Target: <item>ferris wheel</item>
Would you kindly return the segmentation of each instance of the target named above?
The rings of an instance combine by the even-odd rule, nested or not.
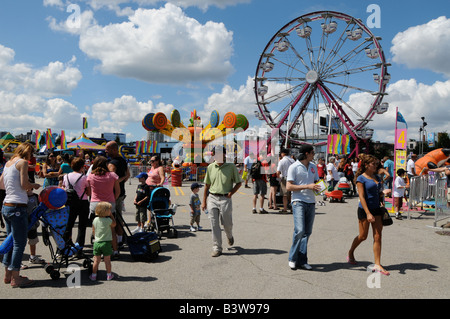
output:
[[[348,134],[359,143],[373,136],[373,130],[367,126],[375,115],[388,111],[388,104],[382,102],[387,84],[390,79],[384,54],[379,39],[360,20],[339,12],[320,11],[304,15],[286,24],[268,42],[258,62],[255,79],[255,94],[259,111],[255,111],[256,115],[274,129],[279,129],[281,139],[287,139],[293,144],[309,144],[317,146],[326,144],[326,136],[333,133]]]

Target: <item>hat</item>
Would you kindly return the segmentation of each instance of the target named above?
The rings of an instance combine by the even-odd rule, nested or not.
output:
[[[203,187],[203,185],[196,182],[192,184],[191,185],[191,190],[196,189],[194,188],[199,188]]]
[[[146,178],[147,179],[148,178],[148,174],[144,172],[139,173],[136,177],[137,178]]]

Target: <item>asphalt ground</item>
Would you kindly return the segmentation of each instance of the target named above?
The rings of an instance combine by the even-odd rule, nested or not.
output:
[[[394,224],[383,229],[382,265],[391,273],[388,277],[366,271],[373,262],[372,232],[356,251],[357,266],[346,263],[346,255],[353,239],[358,234],[357,208],[358,198],[346,198],[344,203],[331,203],[327,201],[325,206],[316,205],[316,216],[308,247],[309,262],[314,270],[291,270],[288,266],[288,252],[292,241],[293,223],[292,214],[281,214],[264,206],[270,214],[252,214],[252,189],[241,187],[233,197],[234,245],[228,248],[224,234],[224,255],[215,258],[211,257],[212,245],[210,225],[207,215],[201,214],[202,231],[193,232],[189,231],[189,210],[190,182],[184,182],[182,187],[169,186],[172,202],[181,205],[173,219],[178,233],[178,238],[161,238],[162,252],[154,262],[137,262],[132,259],[126,244],[121,251],[121,259],[112,261],[112,269],[116,279],[107,282],[104,262],[100,265],[97,282],[91,282],[88,278],[88,271],[82,267],[83,260],[75,260],[70,264],[78,269],[79,283],[73,278],[74,274],[64,274],[56,281],[51,279],[41,265],[31,265],[20,273],[36,281],[34,286],[15,290],[1,281],[0,288],[0,299],[143,299],[176,300],[184,305],[186,300],[245,300],[322,299],[446,299],[450,297],[450,236],[438,234],[439,229],[433,228],[434,215],[413,213],[412,219],[394,220]],[[136,227],[133,201],[138,180],[135,178],[126,183],[125,219],[131,229]],[[41,238],[37,246],[37,254],[50,262],[50,251]],[[28,264],[29,247],[24,254],[24,263]],[[89,256],[92,252],[92,246],[87,244],[85,251]],[[4,230],[0,234],[0,241],[5,238]],[[87,229],[88,244],[91,229]],[[180,311],[176,306],[172,311]],[[67,278],[72,279],[68,286]]]

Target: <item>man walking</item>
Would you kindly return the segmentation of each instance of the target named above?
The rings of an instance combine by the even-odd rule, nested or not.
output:
[[[232,163],[225,163],[225,148],[219,146],[214,148],[212,154],[215,159],[214,162],[208,165],[204,181],[205,186],[202,204],[202,210],[208,209],[210,217],[212,231],[213,247],[212,257],[219,257],[222,253],[222,237],[220,223],[221,221],[230,246],[234,245],[234,239],[232,231],[233,224],[232,219],[232,195],[240,188],[242,181],[238,173],[236,166]]]
[[[114,172],[118,175],[119,179],[118,179],[120,187],[120,196],[116,199],[115,210],[115,214],[121,214],[124,208],[125,190],[125,182],[130,178],[130,174],[126,160],[119,154],[119,150],[117,142],[111,141],[106,144],[105,150],[110,159],[108,166],[109,171]],[[123,226],[121,223],[121,218],[116,218],[117,223],[116,227],[117,241],[116,245],[113,237],[113,243],[114,253],[112,257],[115,259],[119,258],[118,247],[117,246],[121,244],[122,240],[123,232]]]
[[[289,150],[287,149],[282,149],[281,151],[281,155],[282,157],[278,164],[277,169],[277,177],[280,178],[280,195],[282,196],[283,204],[283,210],[281,210],[281,213],[287,213],[288,205],[288,203],[290,199],[290,193],[286,188],[286,179],[289,167],[294,163],[294,161],[289,155]]]
[[[312,232],[313,225],[315,214],[315,196],[314,191],[320,191],[320,186],[315,184],[319,179],[316,165],[311,162],[315,156],[314,148],[310,145],[302,145],[300,149],[300,154],[297,161],[290,166],[287,175],[287,190],[292,192],[292,208],[294,220],[294,227],[293,240],[289,255],[289,267],[294,270],[298,267],[308,270],[313,268],[308,264],[307,249],[308,240]]]

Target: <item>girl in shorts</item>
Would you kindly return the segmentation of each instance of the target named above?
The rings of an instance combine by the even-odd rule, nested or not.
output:
[[[390,273],[384,269],[380,264],[381,252],[381,235],[383,226],[382,221],[383,212],[380,208],[381,204],[384,204],[383,195],[383,186],[380,178],[376,175],[379,161],[376,157],[366,154],[362,154],[360,167],[357,172],[355,178],[360,201],[358,207],[359,235],[355,237],[348,253],[347,260],[350,264],[357,264],[354,255],[355,249],[367,238],[370,224],[372,225],[373,235],[373,247],[375,263],[373,270],[387,276]]]
[[[117,225],[111,210],[112,206],[109,202],[99,202],[96,206],[95,211],[96,217],[93,221],[92,227],[92,231],[95,237],[93,248],[94,258],[93,271],[89,278],[94,282],[97,278],[97,273],[102,254],[105,263],[107,274],[107,280],[111,280],[114,276],[111,272],[111,256],[113,252],[112,245],[112,229]]]

